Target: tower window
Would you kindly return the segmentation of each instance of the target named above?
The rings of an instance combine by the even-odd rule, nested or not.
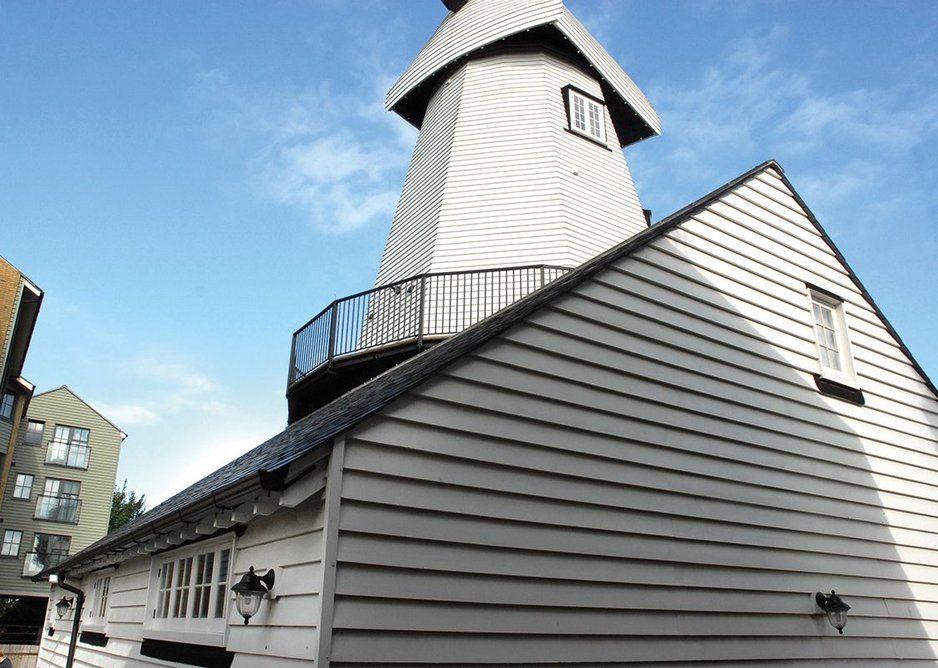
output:
[[[606,146],[605,114],[604,102],[572,87],[568,86],[564,89],[566,106],[568,115],[569,129],[573,132],[600,143]]]

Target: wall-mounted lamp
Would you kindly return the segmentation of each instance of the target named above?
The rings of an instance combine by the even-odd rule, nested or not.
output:
[[[247,573],[243,576],[240,582],[231,587],[236,596],[236,605],[238,612],[244,619],[244,624],[249,625],[249,619],[257,613],[263,599],[273,587],[275,579],[275,574],[273,569],[268,570],[264,576],[257,576],[252,565]]]
[[[821,592],[816,592],[815,599],[817,604],[826,614],[831,625],[838,630],[839,634],[843,635],[843,629],[847,622],[847,614],[851,607],[839,596],[832,590],[830,594],[825,594]]]
[[[57,613],[59,619],[62,619],[72,607],[73,599],[67,598],[63,596],[55,605]]]

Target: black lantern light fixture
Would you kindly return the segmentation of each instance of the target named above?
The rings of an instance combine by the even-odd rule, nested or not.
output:
[[[57,613],[59,619],[62,619],[72,607],[73,599],[67,598],[63,596],[55,605]]]
[[[238,583],[231,587],[236,596],[236,605],[238,612],[244,619],[244,625],[249,625],[249,619],[257,613],[264,598],[272,589],[275,579],[275,574],[273,569],[268,570],[263,576],[256,575],[252,565],[249,570]]]
[[[830,594],[825,594],[821,592],[816,592],[815,599],[817,604],[825,613],[831,625],[838,630],[839,634],[843,635],[843,629],[847,622],[847,614],[850,609],[850,607],[833,589]]]

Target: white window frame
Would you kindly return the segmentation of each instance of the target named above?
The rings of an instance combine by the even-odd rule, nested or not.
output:
[[[23,533],[21,530],[5,529],[0,544],[0,556],[18,558],[21,550]]]
[[[56,425],[53,438],[49,441],[45,463],[72,468],[87,470],[90,458],[90,430],[85,428],[62,425]]]
[[[857,382],[844,310],[843,300],[825,291],[809,286],[808,291],[811,324],[816,346],[819,373],[822,378],[856,388]],[[819,313],[827,314],[829,318],[819,320]],[[832,359],[839,369],[827,361]]]
[[[86,616],[82,623],[82,628],[99,632],[105,632],[107,625],[110,606],[110,597],[113,586],[113,573],[109,571],[93,575],[85,589],[88,594],[88,602],[86,608]]]
[[[565,90],[568,125],[570,131],[602,145],[608,147],[606,127],[606,121],[605,102],[571,86],[567,86]]]
[[[147,607],[143,631],[144,637],[158,640],[224,646],[226,642],[231,595],[230,588],[234,563],[234,533],[219,539],[204,541],[152,558]],[[200,584],[200,558],[212,554],[212,580]],[[208,594],[208,617],[196,617],[196,603]],[[223,554],[227,550],[227,568],[222,570]]]
[[[30,501],[33,485],[34,487],[35,477],[33,474],[16,474],[16,478],[12,495],[13,499]]]

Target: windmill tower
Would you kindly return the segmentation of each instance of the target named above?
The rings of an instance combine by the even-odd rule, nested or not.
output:
[[[465,329],[648,226],[621,148],[660,133],[658,116],[638,87],[559,0],[443,0],[450,13],[387,95],[386,107],[419,128],[419,135],[373,290],[335,302],[294,334],[288,391],[291,421],[431,344]]]
[[[377,275],[378,286],[427,272],[452,272],[538,264],[574,267],[648,226],[621,148],[660,132],[657,115],[638,87],[559,0],[443,0],[451,12],[390,91],[385,105],[421,130]]]

